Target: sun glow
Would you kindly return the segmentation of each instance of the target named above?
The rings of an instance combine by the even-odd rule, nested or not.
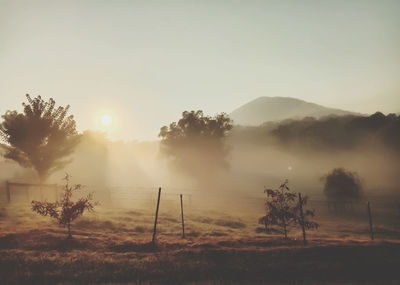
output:
[[[101,124],[106,127],[108,127],[112,125],[113,121],[113,120],[112,116],[108,115],[103,115],[101,118]]]

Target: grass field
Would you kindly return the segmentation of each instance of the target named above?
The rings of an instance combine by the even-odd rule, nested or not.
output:
[[[306,247],[302,244],[300,228],[291,228],[288,241],[283,239],[279,228],[272,228],[268,235],[257,223],[258,216],[251,211],[229,215],[224,211],[215,211],[188,207],[185,219],[186,239],[181,238],[181,224],[179,208],[165,202],[160,209],[156,247],[151,244],[154,219],[154,204],[142,205],[134,210],[120,208],[98,207],[95,213],[86,214],[73,224],[73,240],[66,240],[66,230],[48,218],[38,216],[32,212],[26,204],[11,204],[0,209],[0,280],[5,284],[45,284],[56,283],[67,284],[122,283],[145,284],[334,284],[398,284],[400,280],[398,269],[400,265],[400,228],[392,224],[375,226],[377,240],[370,242],[367,222],[361,217],[340,217],[334,218],[322,215],[317,221],[322,225],[318,231],[308,232],[309,241]]]

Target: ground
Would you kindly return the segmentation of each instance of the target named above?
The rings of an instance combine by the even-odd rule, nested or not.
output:
[[[157,241],[155,246],[151,243],[154,220],[154,204],[136,206],[132,209],[104,206],[99,206],[95,213],[87,213],[73,224],[73,240],[66,240],[66,230],[50,218],[37,216],[26,204],[9,204],[2,207],[0,213],[0,280],[5,284],[96,284],[101,283],[118,284],[122,283],[143,284],[341,284],[399,284],[398,269],[400,265],[400,228],[391,222],[386,225],[376,218],[375,241],[370,240],[367,221],[356,214],[336,218],[321,214],[317,220],[321,225],[320,229],[308,232],[308,243],[304,247],[300,228],[291,227],[288,240],[283,240],[279,228],[274,227],[267,235],[263,227],[257,223],[258,217],[254,211],[241,212],[220,210],[216,211],[187,207],[185,218],[185,240],[181,235],[180,209],[164,201],[160,210],[157,231]]]

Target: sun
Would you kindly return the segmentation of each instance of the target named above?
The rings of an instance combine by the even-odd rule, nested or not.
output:
[[[101,118],[101,124],[106,127],[108,127],[112,125],[113,121],[113,120],[112,116],[108,115],[103,115]]]

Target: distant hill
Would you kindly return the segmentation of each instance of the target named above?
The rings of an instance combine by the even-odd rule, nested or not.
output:
[[[259,125],[268,121],[279,121],[287,119],[301,119],[305,117],[313,117],[318,118],[330,115],[350,115],[355,113],[338,109],[329,108],[316,104],[307,102],[299,99],[287,97],[260,97],[238,108],[231,113],[230,116],[234,121],[235,124],[246,125]]]

